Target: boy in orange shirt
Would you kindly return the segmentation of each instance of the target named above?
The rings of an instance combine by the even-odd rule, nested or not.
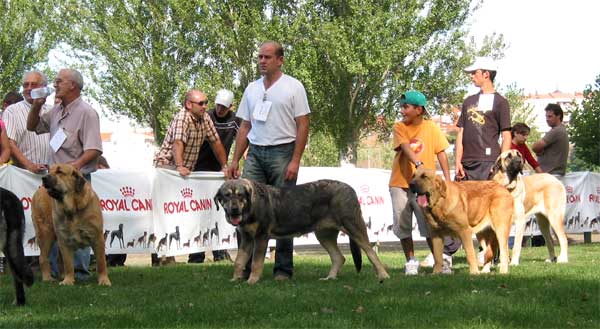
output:
[[[407,91],[401,98],[402,113],[403,117],[402,121],[394,124],[393,131],[394,149],[396,153],[392,167],[392,171],[389,184],[393,210],[393,232],[400,240],[407,261],[405,265],[405,275],[418,275],[419,262],[414,258],[414,247],[412,237],[412,213],[416,216],[420,234],[426,238],[431,250],[430,233],[420,208],[416,203],[415,196],[409,189],[409,183],[417,167],[422,166],[429,169],[436,170],[435,161],[436,156],[442,169],[445,180],[450,181],[449,165],[445,150],[449,145],[445,136],[436,124],[425,118],[428,114],[425,108],[426,104],[426,98],[420,91]],[[444,268],[444,272],[449,272],[451,268]]]

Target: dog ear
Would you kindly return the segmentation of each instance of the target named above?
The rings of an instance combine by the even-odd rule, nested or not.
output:
[[[75,190],[78,194],[79,193],[83,192],[83,190],[87,181],[82,175],[80,172],[74,171],[73,170],[73,174],[75,181]]]
[[[495,163],[490,172],[489,177],[493,177],[502,167],[503,155],[502,157],[502,153],[497,159]]]
[[[436,174],[434,182],[436,190],[439,192],[440,198],[445,198],[446,196],[446,184],[442,177]]]
[[[213,199],[216,207],[217,212],[219,209],[219,205],[222,200],[222,197],[221,190],[219,187],[219,189],[215,195]]]

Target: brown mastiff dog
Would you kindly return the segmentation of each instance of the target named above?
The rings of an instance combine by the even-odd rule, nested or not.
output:
[[[433,252],[435,263],[433,273],[440,273],[442,269],[443,236],[450,234],[459,236],[465,249],[471,275],[479,273],[478,262],[474,249],[472,237],[474,232],[481,244],[488,246],[486,250],[484,271],[488,273],[494,251],[499,247],[500,251],[500,273],[508,273],[508,240],[512,223],[513,211],[513,198],[505,188],[496,182],[486,181],[446,182],[432,170],[420,168],[416,171],[413,179],[410,184],[410,188],[417,196],[417,202],[422,209],[431,230]]]
[[[518,265],[519,261],[522,241],[527,220],[533,215],[535,215],[541,232],[545,240],[549,255],[548,261],[563,263],[568,262],[568,242],[564,227],[564,219],[566,204],[566,192],[562,183],[554,176],[544,173],[522,176],[524,161],[522,156],[518,150],[510,150],[502,153],[499,157],[493,169],[493,180],[504,186],[509,190],[515,201],[515,237],[512,256],[511,265]],[[560,249],[560,256],[556,257],[554,249],[554,245],[550,231],[550,225],[559,239]]]
[[[32,200],[32,217],[36,232],[36,239],[40,247],[40,264],[43,281],[51,280],[48,257],[53,241],[57,239],[64,266],[64,278],[60,285],[73,285],[75,280],[73,262],[73,252],[80,248],[91,246],[97,259],[98,285],[111,285],[107,271],[105,255],[105,246],[103,234],[103,220],[99,200],[90,183],[73,166],[66,164],[59,164],[50,166],[49,174],[43,177],[43,186],[36,191]]]
[[[236,227],[241,240],[236,259],[233,281],[243,279],[243,270],[252,254],[251,272],[247,282],[252,285],[259,280],[262,274],[267,243],[270,238],[278,238],[298,236],[311,232],[315,232],[316,237],[329,254],[332,264],[328,275],[325,279],[335,279],[345,260],[337,244],[337,239],[340,229],[350,237],[350,247],[356,270],[360,271],[362,262],[361,249],[366,253],[380,281],[390,278],[383,265],[371,247],[357,196],[352,187],[342,182],[330,180],[321,180],[287,188],[279,188],[244,179],[237,179],[224,182],[215,196],[215,205],[221,204],[224,208],[226,220]]]

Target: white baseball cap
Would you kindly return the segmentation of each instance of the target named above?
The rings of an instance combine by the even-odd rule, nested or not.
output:
[[[475,71],[479,69],[489,71],[497,71],[497,65],[493,59],[489,57],[476,57],[474,63],[468,67],[463,70],[466,72],[471,72]]]
[[[216,100],[215,98],[215,103],[218,104],[222,105],[228,108],[230,107],[233,101],[233,99],[234,95],[232,91],[226,89],[222,89],[217,92]]]

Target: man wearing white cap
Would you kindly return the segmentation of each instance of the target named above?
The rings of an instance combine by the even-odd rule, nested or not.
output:
[[[241,119],[236,117],[232,109],[234,95],[230,90],[222,89],[217,92],[215,103],[215,108],[208,111],[207,112],[212,121],[224,147],[226,157],[228,157],[230,152],[231,147],[235,139],[241,123]],[[221,171],[221,166],[214,153],[211,148],[209,143],[205,141],[201,147],[198,156],[194,169],[194,171]],[[191,253],[188,258],[188,263],[203,263],[205,258],[205,252]],[[230,258],[226,250],[215,250],[213,253],[213,259],[217,261]]]
[[[497,70],[497,66],[491,58],[483,57],[478,57],[472,65],[463,70],[470,75],[472,82],[480,89],[480,93],[467,97],[463,103],[461,114],[457,124],[459,129],[455,144],[455,180],[488,180],[492,168],[500,153],[511,149],[511,121],[508,100],[495,91],[494,82]],[[452,247],[445,240],[445,249],[458,249],[461,242],[457,239],[452,239]],[[497,144],[501,135],[502,139],[501,145]]]
[[[455,168],[457,180],[487,180],[491,169],[495,161],[502,151],[511,150],[511,121],[508,101],[494,89],[494,80],[497,70],[495,63],[490,58],[478,57],[473,65],[467,67],[464,71],[470,74],[474,85],[480,88],[480,93],[467,97],[462,106],[461,114],[457,125],[459,129],[456,140]],[[500,136],[502,137],[502,145],[497,144]]]

